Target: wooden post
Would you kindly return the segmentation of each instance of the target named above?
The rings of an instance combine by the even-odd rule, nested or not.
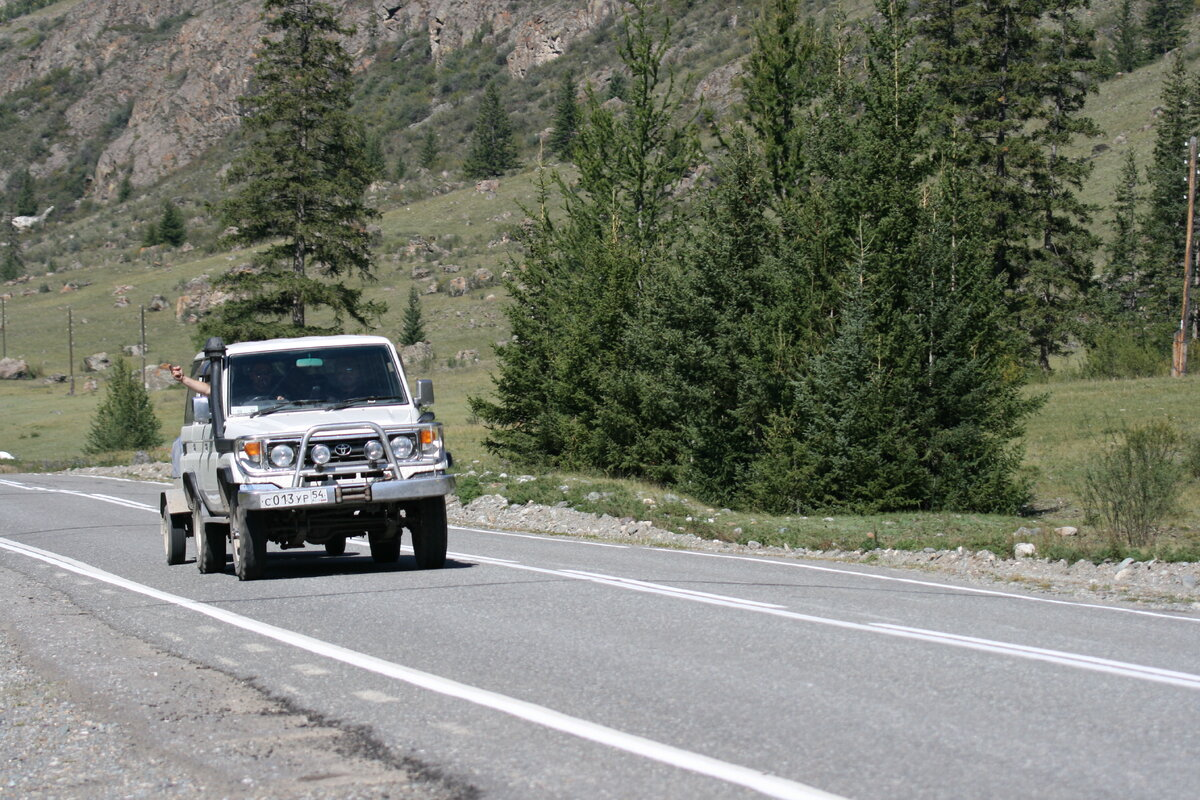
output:
[[[73,319],[72,308],[68,305],[68,341],[70,386],[68,394],[73,396],[75,392],[74,355],[73,354]]]
[[[0,297],[0,358],[7,358],[6,337],[7,333],[6,328],[6,310],[4,298]]]
[[[1192,280],[1192,259],[1194,216],[1196,187],[1197,139],[1193,136],[1189,139],[1187,224],[1184,263],[1184,276],[1181,321],[1173,342],[1173,360],[1171,373],[1173,377],[1180,377],[1186,374],[1188,355],[1188,342],[1191,325],[1190,291]]]
[[[143,303],[140,307],[141,358],[141,368],[143,380],[143,388],[149,390],[147,373],[146,344],[145,313],[145,307]]]

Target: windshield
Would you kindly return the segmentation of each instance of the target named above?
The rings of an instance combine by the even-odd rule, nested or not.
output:
[[[393,404],[406,402],[405,393],[389,348],[381,345],[282,351],[231,356],[227,364],[230,415],[245,415],[302,409],[344,407],[356,404]]]

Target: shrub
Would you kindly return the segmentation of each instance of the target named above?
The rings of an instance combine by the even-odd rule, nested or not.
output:
[[[1098,333],[1092,346],[1088,348],[1086,361],[1081,368],[1082,378],[1111,378],[1115,379],[1153,377],[1165,374],[1170,363],[1169,353],[1152,339],[1126,327],[1118,327],[1104,330]]]
[[[1120,544],[1136,547],[1152,543],[1157,525],[1173,510],[1184,479],[1184,469],[1181,463],[1181,438],[1175,428],[1166,422],[1157,421],[1138,428],[1120,430],[1086,466],[1081,492],[1084,508],[1090,522],[1100,525]]]

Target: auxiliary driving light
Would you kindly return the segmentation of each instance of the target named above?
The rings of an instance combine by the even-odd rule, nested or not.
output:
[[[312,447],[310,451],[310,457],[313,462],[318,465],[323,465],[329,462],[331,457],[331,452],[328,446],[321,444],[317,444]]]

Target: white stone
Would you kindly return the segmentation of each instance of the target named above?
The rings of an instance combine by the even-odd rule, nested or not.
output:
[[[1026,558],[1033,557],[1037,552],[1036,547],[1033,543],[1025,542],[1015,544],[1014,549],[1014,556],[1017,558]]]

